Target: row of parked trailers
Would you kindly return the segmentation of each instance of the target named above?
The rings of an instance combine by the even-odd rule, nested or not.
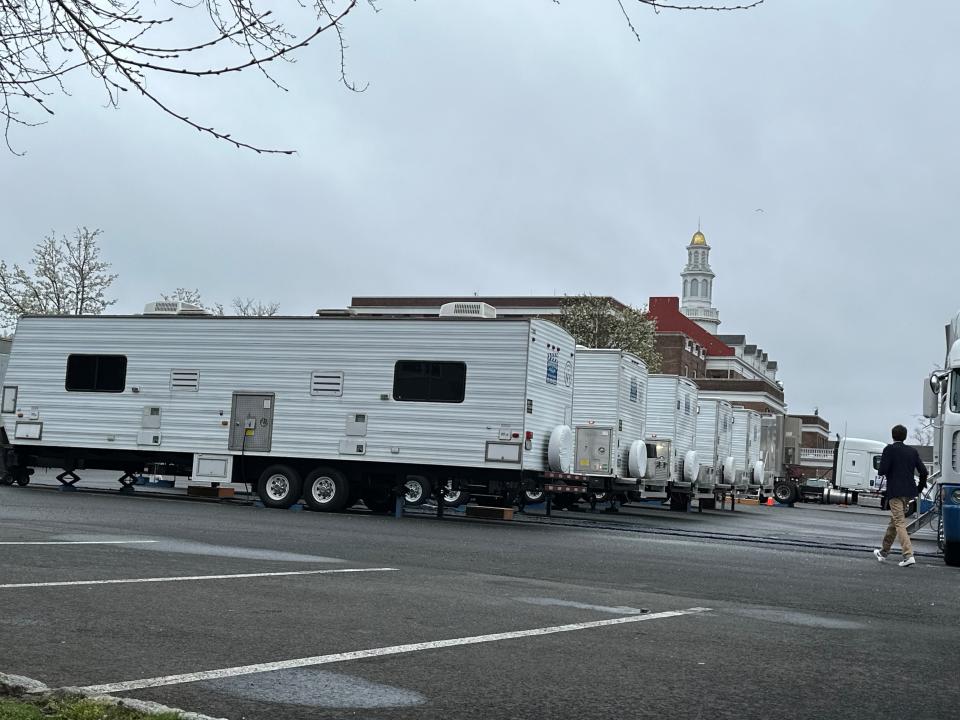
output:
[[[36,467],[62,468],[61,483],[75,483],[87,469],[115,470],[125,487],[148,466],[159,465],[197,485],[250,485],[268,506],[286,507],[302,498],[316,510],[336,511],[361,500],[373,510],[391,509],[398,493],[416,501],[434,492],[450,504],[469,496],[504,503],[536,499],[543,492],[563,491],[565,497],[602,493],[625,500],[670,499],[671,507],[685,510],[692,498],[707,507],[725,494],[769,492],[773,485],[761,459],[761,416],[721,400],[699,399],[696,383],[676,376],[649,374],[641,359],[620,350],[579,348],[566,331],[546,320],[466,317],[449,307],[438,318],[307,317],[291,318],[217,318],[180,305],[151,304],[143,315],[84,317],[27,316],[19,321],[3,387],[0,437],[7,483],[27,484]]]

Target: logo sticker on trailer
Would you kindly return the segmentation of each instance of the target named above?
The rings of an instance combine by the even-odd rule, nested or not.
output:
[[[549,350],[547,355],[546,378],[546,383],[552,385],[557,385],[558,381],[559,359],[559,351],[553,351],[552,346],[548,346],[551,350]]]

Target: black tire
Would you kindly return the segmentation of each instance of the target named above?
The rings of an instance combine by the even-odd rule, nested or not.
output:
[[[261,474],[257,483],[257,492],[264,505],[268,507],[285,509],[290,507],[299,500],[302,494],[302,480],[298,472],[292,467],[285,465],[273,465],[265,469]]]
[[[780,504],[791,505],[795,503],[797,499],[798,489],[792,483],[786,482],[780,482],[775,484],[773,492],[774,499]]]
[[[447,488],[443,490],[442,497],[442,501],[445,507],[451,507],[455,508],[467,504],[471,497],[464,491]]]
[[[710,499],[702,498],[698,502],[700,509],[706,509],[711,510],[716,509],[716,498],[708,498]]]
[[[603,503],[607,502],[613,498],[613,494],[602,490],[601,492],[593,493],[593,500],[597,503]]]
[[[312,510],[324,512],[339,512],[348,506],[350,494],[349,484],[343,473],[335,468],[321,466],[310,472],[303,482],[303,497],[307,504]]]
[[[365,492],[362,498],[365,506],[372,512],[376,514],[386,514],[395,511],[396,498],[384,487],[374,487]]]
[[[944,542],[944,560],[947,565],[956,567],[960,565],[960,542]]]
[[[422,505],[431,497],[432,490],[432,486],[430,482],[426,477],[419,475],[411,475],[406,478],[404,486],[405,490],[405,504],[414,507]]]
[[[521,494],[526,505],[533,505],[545,502],[546,498],[546,493],[542,491],[524,490]]]
[[[688,510],[690,500],[690,496],[683,493],[670,493],[670,507],[671,511],[684,512]]]

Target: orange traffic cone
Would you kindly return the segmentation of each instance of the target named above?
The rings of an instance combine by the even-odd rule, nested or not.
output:
[[[773,497],[768,497],[766,502],[766,506],[773,506],[775,503]]]

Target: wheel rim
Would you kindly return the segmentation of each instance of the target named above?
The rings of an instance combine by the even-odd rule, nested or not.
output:
[[[789,498],[791,494],[790,489],[785,486],[780,486],[776,488],[774,493],[776,497],[776,499],[782,502],[786,502]]]
[[[316,501],[321,504],[327,504],[336,496],[336,485],[332,478],[325,476],[314,479],[311,488],[311,494]]]
[[[455,502],[459,501],[462,495],[462,491],[456,490],[446,489],[443,494],[444,499],[448,502]]]
[[[544,496],[544,492],[540,491],[525,491],[525,496],[528,502],[538,502],[542,500]]]
[[[424,492],[424,488],[420,481],[411,479],[406,481],[405,486],[405,499],[407,502],[414,503],[418,502],[423,498]]]
[[[278,501],[284,500],[289,493],[290,485],[290,481],[285,475],[279,474],[274,474],[269,477],[265,485],[267,495],[271,500]]]

